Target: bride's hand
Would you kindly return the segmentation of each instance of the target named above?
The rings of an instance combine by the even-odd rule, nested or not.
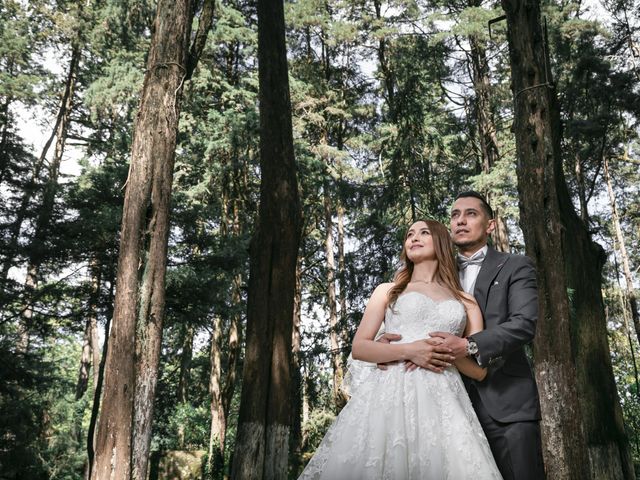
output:
[[[408,358],[405,362],[405,370],[412,371],[419,367],[427,369],[437,373],[442,373],[447,366],[448,368],[455,359],[451,353],[451,349],[444,345],[441,339],[431,338],[411,342],[408,346],[409,352]]]

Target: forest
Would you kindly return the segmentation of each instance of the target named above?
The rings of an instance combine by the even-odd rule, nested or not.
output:
[[[535,340],[528,351],[540,390],[544,460],[548,479],[640,479],[640,321],[638,303],[640,255],[640,3],[629,0],[35,0],[0,0],[0,479],[296,479],[348,397],[345,380],[352,339],[373,288],[393,278],[406,228],[418,217],[446,223],[457,192],[473,189],[486,195],[496,212],[497,228],[491,240],[497,250],[530,255],[537,269],[541,311]]]

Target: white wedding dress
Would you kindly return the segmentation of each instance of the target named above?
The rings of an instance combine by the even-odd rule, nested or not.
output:
[[[457,369],[453,365],[440,374],[423,369],[406,372],[402,364],[392,365],[385,371],[357,361],[351,361],[356,366],[351,385],[351,398],[332,425],[299,479],[352,480],[356,479],[427,480],[502,479]],[[387,309],[385,319],[386,331],[402,334],[402,343],[425,338],[430,331],[445,331],[458,335],[464,331],[466,319],[463,305],[455,299],[434,300],[420,292],[410,291],[399,296],[393,311]]]

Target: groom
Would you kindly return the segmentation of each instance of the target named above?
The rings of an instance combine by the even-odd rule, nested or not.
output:
[[[504,479],[531,480],[544,479],[539,423],[540,411],[537,387],[524,347],[533,340],[538,313],[538,302],[535,270],[530,259],[524,256],[498,252],[487,244],[489,235],[496,228],[492,209],[481,194],[470,191],[458,194],[452,208],[450,223],[452,238],[459,250],[458,264],[461,283],[464,290],[474,295],[483,313],[485,329],[465,339],[445,332],[431,332],[429,336],[442,338],[456,358],[467,355],[475,358],[480,366],[488,368],[487,378],[480,382],[464,378],[470,398],[490,444],[495,459]]]

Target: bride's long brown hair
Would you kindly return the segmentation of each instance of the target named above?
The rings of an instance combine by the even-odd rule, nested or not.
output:
[[[464,303],[465,300],[461,293],[462,288],[459,279],[453,244],[451,237],[446,227],[442,224],[434,220],[424,219],[420,219],[412,223],[425,222],[432,236],[437,265],[434,280],[444,285],[450,291],[454,298]],[[411,279],[414,268],[414,264],[407,256],[405,245],[404,240],[400,258],[402,262],[402,266],[396,273],[394,277],[394,285],[388,292],[388,305],[393,307],[398,297],[406,288]],[[406,240],[406,232],[404,238]]]

